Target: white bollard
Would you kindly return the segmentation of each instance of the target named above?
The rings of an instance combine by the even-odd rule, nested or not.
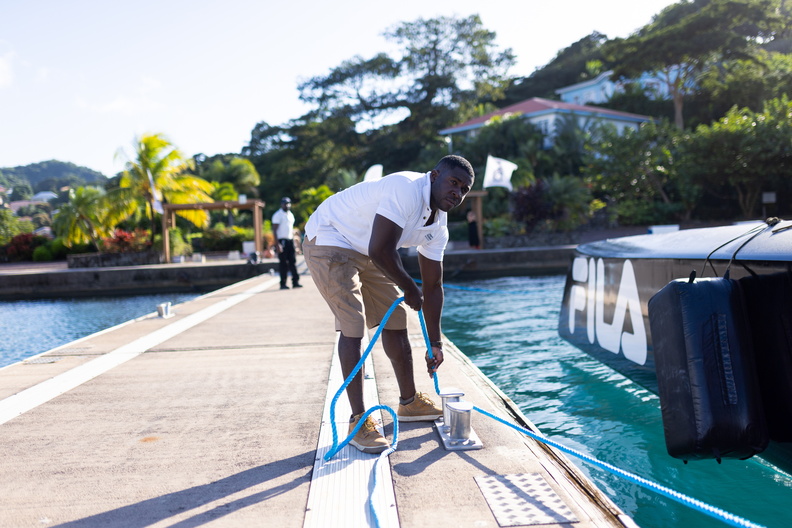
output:
[[[167,318],[172,316],[171,309],[171,302],[162,303],[157,305],[157,312],[159,317],[163,318]]]

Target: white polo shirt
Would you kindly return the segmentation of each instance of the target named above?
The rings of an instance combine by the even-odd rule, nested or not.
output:
[[[273,215],[271,221],[272,225],[278,225],[278,229],[275,235],[276,239],[292,239],[295,220],[293,213],[290,210],[284,211],[281,206]]]
[[[362,182],[330,197],[322,203],[310,217],[305,227],[306,236],[309,240],[315,238],[318,246],[334,246],[348,248],[367,255],[374,217],[378,214],[390,220],[403,229],[397,247],[416,247],[421,255],[432,260],[441,261],[448,241],[447,214],[437,209],[434,222],[428,226],[424,226],[431,213],[430,204],[431,181],[428,172],[424,174],[404,171],[386,176],[376,181]]]

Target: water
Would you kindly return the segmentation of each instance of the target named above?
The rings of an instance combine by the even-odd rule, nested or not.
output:
[[[16,301],[0,302],[0,368],[102,330],[156,311],[157,304],[168,302],[178,304],[195,298],[199,295],[193,293],[141,295],[123,297],[104,297],[46,300]]]
[[[792,525],[792,478],[755,458],[747,461],[725,460],[720,466],[714,461],[693,461],[686,465],[668,455],[665,448],[659,402],[657,397],[559,338],[557,324],[564,284],[564,276],[506,278],[460,283],[461,287],[512,292],[499,294],[447,289],[442,331],[488,376],[519,405],[522,411],[545,435],[562,444],[756,523],[775,528]],[[665,528],[671,526],[713,528],[727,526],[725,523],[570,456],[573,461],[623,510],[643,528]]]

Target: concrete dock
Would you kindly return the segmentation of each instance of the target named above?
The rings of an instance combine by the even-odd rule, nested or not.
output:
[[[374,526],[368,502],[380,505],[379,526],[423,527],[574,526],[581,528],[635,526],[566,456],[480,414],[473,417],[473,426],[484,447],[475,451],[446,451],[433,423],[400,424],[398,449],[376,468],[377,455],[363,455],[349,445],[328,462],[321,457],[328,447],[328,401],[341,385],[334,359],[335,335],[332,316],[308,275],[303,276],[304,289],[278,290],[278,279],[265,273],[174,307],[170,319],[153,313],[0,370],[0,527],[187,527],[194,526],[233,527]],[[533,427],[512,402],[451,344],[439,373],[441,387],[458,387],[475,406],[521,425]],[[376,342],[366,380],[367,405],[398,405],[398,391],[388,359]],[[430,378],[423,371],[425,347],[416,317],[410,325],[419,390],[438,400]],[[343,394],[336,415],[341,440],[347,435],[348,405]],[[382,413],[384,432],[391,441],[394,427],[389,413]],[[370,495],[372,471],[379,471],[381,485]]]

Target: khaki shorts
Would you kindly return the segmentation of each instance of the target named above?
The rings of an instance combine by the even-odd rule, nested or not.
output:
[[[303,252],[307,266],[316,285],[335,316],[336,331],[340,330],[345,337],[360,338],[364,337],[366,325],[370,328],[377,326],[396,299],[403,295],[392,281],[386,278],[369,257],[350,249],[328,246],[316,246],[315,241],[306,239],[303,244]],[[386,323],[385,329],[400,330],[407,329],[405,307],[400,303],[393,312]]]

